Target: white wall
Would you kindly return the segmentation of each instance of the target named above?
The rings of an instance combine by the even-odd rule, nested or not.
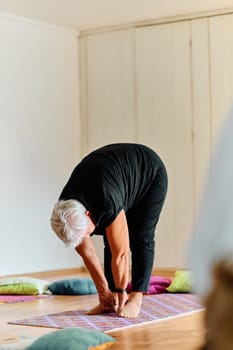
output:
[[[0,178],[0,191],[1,195],[0,206],[1,219],[0,224],[0,275],[41,271],[72,267],[81,265],[81,260],[73,251],[64,247],[51,230],[49,221],[52,208],[72,169],[79,159],[79,101],[78,78],[78,33],[32,21],[27,21],[0,13],[0,143],[0,161],[1,165]]]

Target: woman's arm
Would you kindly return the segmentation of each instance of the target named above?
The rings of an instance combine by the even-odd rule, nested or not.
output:
[[[112,255],[112,265],[111,263],[113,277],[114,279],[115,287],[119,289],[126,289],[129,279],[129,238],[128,227],[126,218],[124,210],[121,210],[120,212],[113,222],[107,227],[106,232],[107,237],[111,251]],[[119,306],[122,307],[122,303],[125,302],[125,297],[122,298],[118,293],[120,304]]]
[[[86,237],[79,246],[75,248],[82,258],[90,274],[94,281],[96,288],[99,294],[100,293],[104,292],[109,289],[108,288],[108,283],[106,279],[101,265],[98,257],[93,243],[90,237]]]
[[[109,312],[116,311],[117,307],[116,301],[113,293],[109,290],[108,283],[106,279],[101,265],[98,257],[93,243],[90,237],[86,237],[80,245],[76,247],[76,251],[80,254],[90,274],[94,281],[96,288],[98,292],[99,302],[99,306],[95,307],[94,309],[90,310],[91,314],[95,314],[101,312]]]

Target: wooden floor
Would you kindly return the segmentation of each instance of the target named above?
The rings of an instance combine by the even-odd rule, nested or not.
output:
[[[138,326],[111,332],[110,335],[116,338],[117,342],[111,346],[111,350],[169,350],[173,349],[180,350],[197,350],[199,346],[202,342],[204,337],[203,322],[203,310],[189,315],[183,316],[176,318],[142,326]],[[0,338],[15,335],[23,335],[37,337],[55,330],[54,328],[33,327],[7,324],[7,322],[28,317],[53,313],[94,306],[97,302],[97,295],[89,295],[87,296],[53,296],[53,298],[41,299],[35,301],[12,304],[0,304]],[[85,274],[74,270],[68,270],[62,273],[29,274],[30,276],[45,279],[51,281],[82,276]]]

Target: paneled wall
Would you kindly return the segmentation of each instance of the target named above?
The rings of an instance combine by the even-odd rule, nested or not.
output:
[[[87,109],[84,119],[85,123],[83,130],[86,136],[83,146],[85,152],[102,145],[113,142],[122,142],[126,140],[136,141],[136,130],[135,117],[136,113],[135,96],[134,53],[134,33],[130,30],[121,30],[123,31],[111,32],[88,36],[85,41],[83,49],[86,51],[82,56],[84,63],[83,68],[85,72],[84,80],[85,86]]]
[[[233,70],[232,66],[233,40],[230,34],[233,30],[233,14],[173,21],[165,23],[143,26],[136,26],[126,29],[107,30],[97,33],[82,33],[82,88],[83,154],[107,143],[116,142],[136,142],[148,144],[160,154],[167,166],[169,178],[169,187],[167,199],[156,234],[157,249],[156,256],[156,266],[161,268],[170,267],[176,268],[185,267],[186,246],[192,232],[193,222],[199,206],[206,173],[219,129],[230,105],[233,93]]]
[[[186,233],[190,228],[190,223],[193,217],[193,172],[192,149],[192,115],[191,92],[190,50],[189,39],[189,24],[185,22],[141,28],[136,29],[136,52],[137,96],[137,131],[138,141],[149,145],[159,153],[166,164],[169,178],[168,195],[164,212],[161,217],[157,238],[157,256],[160,266],[174,266],[174,251],[180,251],[183,246],[183,240]],[[182,265],[181,256],[177,255],[175,265]]]
[[[232,100],[233,92],[233,64],[232,66],[233,58],[233,15],[229,15],[227,16],[220,16],[211,18],[209,22],[209,40],[210,64],[210,76],[211,82],[210,86],[211,92],[211,107],[212,121],[213,143],[215,142],[219,129],[222,125],[223,120]]]

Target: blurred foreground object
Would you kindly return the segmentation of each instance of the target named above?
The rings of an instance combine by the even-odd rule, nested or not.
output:
[[[189,258],[194,276],[194,291],[202,295],[207,295],[211,289],[212,283],[212,273],[213,267],[217,262],[221,260],[226,256],[233,255],[233,109],[231,112],[220,135],[214,154],[209,173],[207,178],[205,190],[194,230],[193,240]]]
[[[193,283],[194,291],[202,296],[204,304],[206,308],[205,325],[206,329],[206,342],[200,350],[233,350],[233,212],[233,110],[231,110],[218,139],[209,172],[201,205],[194,229],[191,248],[189,252],[189,259],[193,273]]]

